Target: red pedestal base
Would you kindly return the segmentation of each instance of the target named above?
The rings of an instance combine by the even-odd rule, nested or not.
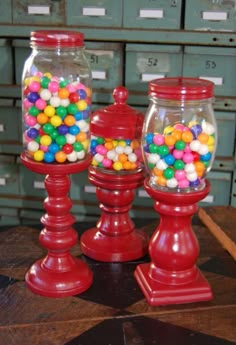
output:
[[[89,166],[89,181],[97,187],[96,192],[102,214],[95,227],[86,231],[81,237],[81,249],[84,254],[98,261],[111,262],[123,262],[137,259],[143,256],[147,253],[148,243],[148,236],[140,230],[135,229],[133,221],[129,217],[129,213],[134,196],[134,190],[143,183],[143,171],[136,172],[129,174],[119,175],[112,174]]]
[[[149,304],[154,306],[172,304],[197,302],[211,300],[213,296],[209,284],[195,264],[199,254],[199,248],[198,241],[192,230],[191,223],[192,216],[197,210],[197,203],[201,200],[209,193],[210,185],[207,180],[206,186],[203,190],[186,194],[182,193],[174,193],[170,195],[169,193],[156,190],[150,187],[147,178],[144,183],[145,188],[148,193],[155,201],[155,209],[160,215],[160,223],[153,235],[150,241],[149,248],[149,252],[151,259],[151,263],[138,265],[134,274],[137,281]]]
[[[89,288],[92,283],[92,273],[84,262],[72,256],[68,250],[77,243],[78,237],[72,226],[74,222],[74,218],[69,212],[72,205],[71,201],[67,195],[70,187],[70,180],[67,174],[77,173],[86,169],[89,165],[91,160],[90,157],[81,162],[63,165],[59,164],[52,165],[32,161],[23,153],[21,156],[22,163],[30,170],[34,172],[47,175],[45,178],[45,185],[48,195],[44,202],[44,206],[47,212],[41,219],[42,224],[46,227],[41,231],[39,239],[42,245],[49,250],[46,257],[35,262],[28,271],[25,278],[27,287],[35,293],[49,297],[64,297],[78,294]]]

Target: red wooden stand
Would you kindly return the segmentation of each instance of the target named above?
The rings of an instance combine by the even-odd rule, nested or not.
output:
[[[72,203],[67,195],[70,188],[70,180],[67,174],[77,173],[86,169],[90,163],[91,159],[90,157],[83,161],[75,163],[50,165],[45,163],[37,162],[28,159],[24,152],[22,153],[21,158],[23,164],[30,170],[34,172],[47,175],[45,178],[45,185],[48,195],[44,202],[44,206],[47,212],[41,219],[41,222],[45,227],[40,234],[39,240],[44,247],[48,249],[48,253],[46,257],[35,262],[28,271],[25,278],[27,287],[35,293],[49,297],[62,297],[76,295],[88,289],[92,283],[92,273],[85,263],[79,259],[73,257],[69,252],[70,248],[76,244],[77,240],[77,232],[71,227],[74,222],[74,217],[69,213]]]
[[[137,172],[122,175],[120,174],[113,174],[93,167],[89,167],[89,181],[97,187],[96,192],[102,214],[95,227],[86,231],[81,237],[81,249],[84,254],[98,261],[111,262],[123,262],[137,259],[143,256],[147,253],[148,243],[147,235],[140,230],[135,229],[133,221],[129,218],[129,211],[135,195],[135,188],[139,187],[143,182],[144,176],[142,170]]]
[[[191,223],[192,216],[197,210],[197,202],[206,197],[210,190],[210,185],[208,180],[204,189],[200,191],[185,193],[171,193],[155,190],[149,186],[149,179],[145,179],[144,185],[147,192],[155,201],[155,209],[160,215],[160,223],[153,235],[150,241],[149,248],[149,252],[151,259],[151,263],[143,264],[138,265],[135,271],[135,277],[149,304],[154,306],[161,305],[196,302],[210,300],[213,298],[210,286],[195,264],[199,254],[199,246],[197,238],[192,230]]]

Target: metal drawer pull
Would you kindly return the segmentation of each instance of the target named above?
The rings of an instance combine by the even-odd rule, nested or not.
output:
[[[205,20],[220,21],[224,21],[228,19],[228,13],[226,12],[207,11],[203,11],[205,12],[202,12],[202,19]]]
[[[105,8],[91,7],[83,7],[82,11],[82,15],[87,16],[105,16],[106,14],[106,10]]]
[[[37,15],[35,14],[42,15],[50,15],[50,6],[42,6],[38,5],[34,6],[33,5],[29,5],[28,8],[28,14],[33,15]]]
[[[140,9],[139,12],[139,17],[142,18],[151,18],[156,19],[160,18],[159,19],[164,17],[164,11],[161,9]]]
[[[223,85],[223,78],[221,77],[214,77],[200,76],[199,78],[205,79],[210,81],[214,83],[216,85]]]
[[[164,78],[165,76],[165,74],[160,74],[146,73],[142,73],[141,76],[141,80],[142,82],[146,82],[150,81],[154,79]]]
[[[106,76],[106,72],[104,71],[100,71],[92,70],[92,79],[106,80],[107,79]]]

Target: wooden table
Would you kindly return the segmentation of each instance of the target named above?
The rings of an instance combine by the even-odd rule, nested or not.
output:
[[[78,243],[72,250],[72,254],[81,257],[92,269],[94,276],[94,283],[90,289],[78,296],[62,298],[47,298],[34,294],[25,287],[24,276],[30,265],[47,253],[40,245],[38,238],[41,226],[22,226],[2,228],[0,232],[0,345],[131,345],[207,345],[236,344],[236,264],[234,260],[196,216],[193,220],[193,228],[198,238],[201,251],[197,264],[212,287],[214,299],[208,302],[156,307],[149,306],[142,294],[133,276],[137,263],[149,261],[148,256],[134,262],[120,263],[100,263],[89,259],[81,255]],[[146,232],[150,235],[156,227],[158,220],[145,220],[142,225]],[[95,225],[91,222],[85,222],[74,225],[80,236],[84,230]],[[221,207],[221,220],[227,214]],[[135,221],[137,226],[141,226],[140,221]],[[236,232],[236,224],[231,225]]]

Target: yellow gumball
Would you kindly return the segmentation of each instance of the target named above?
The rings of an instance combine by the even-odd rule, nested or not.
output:
[[[98,162],[94,159],[93,158],[91,163],[93,166],[97,166],[98,164]]]
[[[123,170],[123,164],[121,162],[117,161],[118,162],[114,162],[113,165],[113,169],[117,171],[121,170],[122,168]]]
[[[41,150],[37,150],[36,152],[35,150],[33,157],[35,161],[42,161],[44,157],[44,152]]]
[[[47,105],[44,110],[45,115],[49,117],[51,117],[55,115],[55,108],[50,105]]]
[[[44,72],[44,76],[49,78],[50,80],[52,78],[52,74],[50,72],[46,72],[45,74]]]
[[[213,136],[209,136],[207,143],[207,145],[211,145],[209,146],[214,145],[215,141],[215,138]]]
[[[211,154],[214,150],[214,145],[208,145],[208,150]]]
[[[81,142],[85,150],[87,150],[89,146],[89,140],[85,140]]]
[[[43,135],[40,139],[40,144],[44,146],[49,146],[52,142],[52,140],[50,136],[48,135]]]
[[[87,102],[85,100],[81,100],[76,103],[76,104],[79,110],[80,111],[84,111],[87,107]]]
[[[62,120],[60,116],[55,115],[53,116],[52,116],[50,121],[53,126],[57,127],[61,125],[62,124]]]
[[[166,126],[168,127],[165,127],[164,131],[164,135],[171,134],[174,130],[175,129],[171,126]]]

